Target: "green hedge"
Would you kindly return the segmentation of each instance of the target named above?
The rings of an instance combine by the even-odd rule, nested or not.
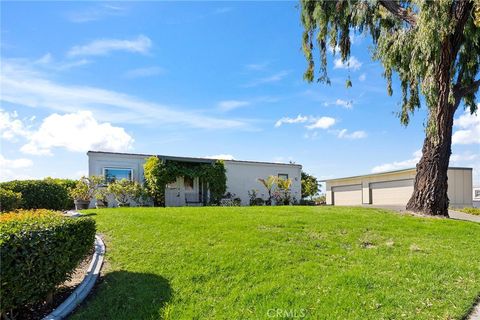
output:
[[[22,193],[15,192],[11,190],[0,188],[0,212],[5,212],[12,211],[20,207],[22,199],[21,194]]]
[[[73,200],[68,191],[75,186],[75,181],[66,179],[56,179],[48,178],[43,180],[17,180],[1,183],[0,188],[6,189],[21,193],[22,197],[20,208],[25,209],[36,209],[41,208],[45,209],[60,210],[71,209],[74,207]]]
[[[87,217],[75,218],[68,218],[61,214],[46,210],[37,211],[22,211],[14,213],[0,215],[0,241],[1,263],[0,275],[2,289],[0,293],[1,308],[0,312],[4,313],[36,302],[44,301],[45,297],[59,285],[68,280],[77,266],[93,247],[95,234],[95,223],[93,219]]]

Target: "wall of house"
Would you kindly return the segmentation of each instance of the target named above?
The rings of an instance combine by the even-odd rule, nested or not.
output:
[[[292,181],[292,197],[295,197],[298,202],[301,198],[301,166],[294,164],[284,164],[264,163],[252,162],[230,161],[224,161],[227,174],[227,192],[229,192],[240,198],[242,205],[249,205],[249,200],[248,191],[253,189],[258,190],[257,194],[265,199],[268,199],[268,194],[265,188],[258,180],[260,178],[266,178],[271,175],[276,176],[279,174],[288,174],[288,176]]]
[[[480,186],[474,186],[472,192],[473,201],[472,206],[476,208],[480,208]]]
[[[98,175],[104,175],[103,168],[125,168],[133,170],[132,176],[134,181],[141,183],[145,182],[144,181],[144,173],[143,166],[146,160],[150,156],[146,155],[125,154],[93,153],[88,153],[89,161],[89,176]]]
[[[119,168],[132,169],[132,176],[133,180],[143,184],[144,182],[144,173],[143,166],[146,160],[150,156],[146,155],[127,154],[93,153],[89,152],[88,155],[89,160],[88,163],[88,176],[104,176],[104,168]],[[112,196],[109,196],[108,201],[109,207],[116,206],[116,202]],[[95,207],[95,199],[90,202],[90,207]]]
[[[296,164],[282,164],[255,162],[237,161],[225,160],[225,164],[227,180],[227,192],[234,194],[242,200],[242,205],[249,205],[249,200],[248,191],[254,189],[259,191],[258,195],[266,199],[267,193],[262,184],[258,183],[258,178],[266,178],[271,175],[278,176],[278,174],[287,174],[292,181],[292,196],[299,200],[301,199],[301,166]],[[126,154],[106,153],[89,152],[89,176],[96,175],[104,175],[103,168],[127,168],[133,170],[133,180],[142,183],[144,182],[144,175],[143,166],[149,155]],[[114,204],[113,198],[109,200],[109,205]],[[91,201],[93,206],[95,201]]]
[[[350,197],[359,200],[355,203],[349,203],[347,204],[362,205],[374,204],[389,205],[398,205],[405,206],[409,198],[413,191],[413,183],[415,176],[416,169],[409,169],[400,171],[375,174],[348,178],[335,179],[326,181],[326,202],[331,205],[335,204],[335,190],[341,190],[340,187],[347,186],[362,186],[358,192],[358,198]],[[472,168],[449,168],[448,173],[448,195],[451,207],[456,208],[464,207],[472,205]],[[376,204],[375,197],[375,192],[383,198]]]

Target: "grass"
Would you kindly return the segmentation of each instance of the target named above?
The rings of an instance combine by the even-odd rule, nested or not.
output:
[[[453,220],[404,216],[379,209],[336,207],[213,207],[209,208],[133,208],[90,210],[98,225],[98,231],[104,235],[107,248],[105,274],[94,294],[78,309],[71,319],[261,319],[276,318],[354,319],[460,319],[466,315],[480,293],[480,224]]]
[[[464,208],[459,210],[457,210],[468,214],[476,215],[480,215],[480,208]]]

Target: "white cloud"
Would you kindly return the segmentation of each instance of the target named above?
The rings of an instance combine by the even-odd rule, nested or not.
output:
[[[192,111],[183,111],[177,106],[169,106],[140,99],[123,93],[90,86],[79,86],[65,85],[51,81],[46,75],[26,64],[4,59],[2,63],[2,72],[0,76],[0,87],[2,88],[1,101],[33,108],[46,108],[63,113],[73,113],[79,110],[92,110],[98,120],[121,123],[135,124],[153,123],[160,125],[185,125],[192,127],[210,129],[241,128],[249,127],[246,122],[238,120],[215,118]]]
[[[371,172],[374,173],[403,169],[415,167],[422,155],[422,151],[421,150],[417,150],[412,154],[412,158],[405,160],[401,161],[397,161],[376,166],[372,168]]]
[[[210,159],[227,160],[235,160],[235,157],[233,155],[229,154],[216,154],[218,155],[205,156],[205,158]]]
[[[51,149],[56,148],[64,148],[73,152],[85,152],[89,150],[116,151],[126,151],[131,149],[134,139],[122,128],[113,126],[109,123],[100,123],[95,119],[90,111],[79,111],[75,113],[61,115],[57,114],[53,114],[44,119],[38,130],[32,132],[28,139],[28,143],[21,147],[21,151],[28,154],[41,155],[51,155]]]
[[[261,63],[253,63],[245,65],[245,68],[250,71],[262,71],[266,69],[268,67],[269,63],[270,62],[265,62]]]
[[[125,77],[128,78],[136,78],[149,77],[159,75],[164,73],[164,69],[160,67],[156,66],[151,67],[139,68],[138,68],[130,70],[125,73]]]
[[[475,154],[468,153],[464,153],[462,154],[453,154],[450,156],[450,160],[451,164],[455,164],[462,163],[462,162],[475,160],[479,158],[479,155]]]
[[[242,107],[250,105],[250,102],[248,101],[236,100],[223,100],[225,101],[220,101],[218,104],[218,108],[223,111],[228,111]]]
[[[362,73],[359,77],[359,79],[358,77],[359,81],[363,81],[361,82],[365,81],[367,76],[366,73]]]
[[[27,179],[32,177],[23,173],[21,173],[19,169],[24,169],[29,168],[33,166],[33,161],[29,159],[23,158],[11,159],[7,159],[2,155],[0,153],[0,181],[7,181],[17,179]]]
[[[317,139],[318,135],[318,132],[316,131],[312,131],[314,132],[309,133],[311,132],[306,132],[303,137],[306,139],[310,139],[314,140]]]
[[[75,46],[70,49],[67,56],[83,56],[102,55],[106,55],[113,51],[124,51],[128,52],[146,54],[149,50],[151,48],[152,42],[149,38],[143,35],[139,35],[137,38],[129,40],[111,39],[103,39],[95,40],[85,45]]]
[[[18,114],[15,112],[10,113],[1,109],[0,110],[0,128],[1,138],[7,140],[11,140],[9,141],[15,140],[16,137],[27,137],[29,134],[29,130],[24,124],[22,120],[18,119]]]
[[[454,132],[452,138],[452,144],[480,144],[480,117],[474,114],[473,116],[468,110],[458,118],[454,120],[454,127],[461,128]],[[480,103],[478,106],[480,107]]]
[[[304,116],[303,117],[300,113],[296,118],[284,117],[280,119],[275,123],[275,127],[279,127],[283,124],[306,123],[305,122],[309,121],[310,117]]]
[[[368,137],[366,132],[361,130],[352,132],[353,133],[348,133],[348,131],[347,129],[343,129],[338,132],[337,137],[343,139],[360,139]]]
[[[352,56],[351,57],[346,60],[348,61],[343,62],[340,57],[335,59],[334,62],[334,69],[346,69],[350,68],[355,71],[359,69],[361,69],[360,68],[362,64],[356,57]]]
[[[310,130],[313,129],[327,129],[332,126],[336,123],[336,120],[334,118],[328,117],[321,117],[317,119],[311,124],[306,126],[306,128]]]
[[[350,109],[353,107],[353,101],[349,100],[351,101],[341,100],[343,99],[337,99],[335,102],[336,105],[341,106],[345,108]]]
[[[247,84],[243,86],[246,87],[252,87],[264,84],[272,83],[281,81],[282,80],[289,74],[289,71],[284,70],[279,72],[272,75],[254,80]]]
[[[100,20],[109,16],[121,16],[127,14],[127,8],[117,5],[113,5],[110,3],[103,3],[105,4],[95,5],[82,10],[73,11],[66,14],[66,18],[71,22],[78,23],[83,23],[92,21],[96,21]]]
[[[293,118],[288,117],[284,117],[280,119],[275,123],[275,127],[279,127],[285,124],[307,123],[308,124],[304,127],[310,130],[315,129],[327,129],[332,126],[336,123],[336,119],[329,117],[324,116],[319,118],[311,116],[302,116],[300,113],[297,117]]]

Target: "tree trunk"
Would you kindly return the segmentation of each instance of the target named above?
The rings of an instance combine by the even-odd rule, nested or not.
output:
[[[438,85],[440,87],[438,105],[434,108],[430,108],[429,125],[433,127],[433,131],[426,130],[427,132],[422,151],[422,156],[417,166],[413,193],[407,205],[406,209],[414,212],[432,215],[448,216],[449,199],[447,194],[448,182],[447,174],[451,150],[452,131],[454,114],[458,104],[453,105],[448,101],[449,91],[449,82]],[[441,81],[442,77],[438,79]]]

